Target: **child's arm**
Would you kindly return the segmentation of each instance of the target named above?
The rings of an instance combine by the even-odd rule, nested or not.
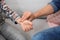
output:
[[[16,23],[21,24],[22,28],[24,31],[28,31],[32,29],[32,22],[31,22],[27,20],[23,22],[20,21],[20,16],[15,12],[9,8],[6,4],[4,0],[2,0],[1,3],[2,7],[0,8],[3,10],[7,17],[8,17],[14,22],[18,22]],[[27,14],[27,16],[28,16],[28,15]]]
[[[18,18],[19,20],[20,16],[15,12],[7,6],[4,0],[1,0],[1,3],[2,7],[1,7],[4,12],[8,18],[9,17],[13,22],[16,22]]]

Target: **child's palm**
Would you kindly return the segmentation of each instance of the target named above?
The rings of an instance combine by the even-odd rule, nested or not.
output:
[[[27,20],[21,23],[21,25],[23,30],[27,32],[28,31],[32,30],[33,26],[32,28],[32,22],[31,22]]]

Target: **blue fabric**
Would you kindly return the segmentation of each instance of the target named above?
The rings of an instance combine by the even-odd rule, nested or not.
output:
[[[44,31],[38,33],[32,37],[32,40],[60,40],[60,26],[57,27],[48,29]]]
[[[52,2],[50,2],[50,3],[54,9],[54,10],[56,13],[59,9],[60,11],[60,0],[52,0]]]

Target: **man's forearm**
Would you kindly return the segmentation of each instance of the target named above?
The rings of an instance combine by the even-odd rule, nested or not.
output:
[[[35,18],[42,16],[47,15],[54,13],[53,7],[49,4],[50,5],[48,5],[40,10],[38,10],[38,11],[34,13]]]

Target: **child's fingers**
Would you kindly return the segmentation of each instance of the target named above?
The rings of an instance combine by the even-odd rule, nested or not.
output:
[[[31,25],[27,25],[28,30],[26,31],[30,31],[31,29]]]

